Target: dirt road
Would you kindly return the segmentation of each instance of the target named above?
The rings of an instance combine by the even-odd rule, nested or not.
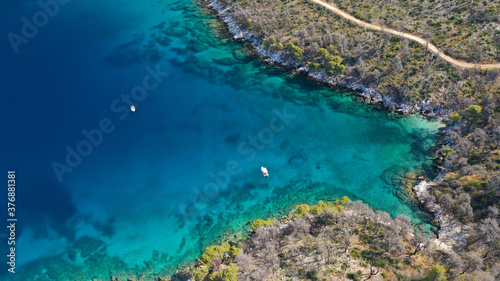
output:
[[[483,70],[490,69],[500,69],[500,63],[481,64],[477,63],[471,63],[455,59],[445,54],[441,51],[434,45],[430,43],[426,40],[420,37],[385,27],[368,23],[358,19],[331,5],[319,0],[310,0],[313,2],[323,6],[329,10],[346,19],[366,28],[385,32],[404,38],[415,41],[425,47],[431,52],[437,55],[446,61],[456,66],[464,68],[474,68]]]

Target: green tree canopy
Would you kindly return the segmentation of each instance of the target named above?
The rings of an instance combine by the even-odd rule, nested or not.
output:
[[[312,214],[317,216],[322,214],[324,209],[324,208],[328,206],[329,205],[320,200],[317,204],[313,206],[309,209]]]
[[[252,223],[252,230],[256,230],[259,227],[271,226],[273,225],[273,221],[271,219],[265,220],[258,219]]]
[[[322,59],[326,59],[328,57],[328,53],[329,54],[327,49],[323,48],[319,48],[318,52],[318,56]]]
[[[329,45],[327,48],[327,49],[329,52],[329,53],[334,55],[338,54],[338,51],[333,45]]]
[[[237,280],[238,268],[236,264],[234,263],[230,263],[228,267],[224,270],[223,270],[221,274],[222,280],[227,281],[235,281]]]
[[[210,267],[213,259],[217,259],[218,258],[222,259],[224,258],[224,254],[227,253],[233,258],[238,254],[240,253],[241,249],[235,246],[230,245],[229,243],[225,243],[225,244],[218,246],[214,246],[208,247],[205,251],[205,252],[200,259],[200,262],[207,267]]]
[[[335,72],[338,74],[343,74],[345,72],[346,68],[343,64],[339,64],[335,66]]]
[[[302,61],[303,59],[302,54],[303,56],[303,49],[292,43],[288,43],[287,46],[287,48],[291,53],[293,55],[294,59]]]
[[[271,45],[275,44],[277,41],[275,37],[273,36],[269,36],[269,37],[263,40],[263,43],[266,49],[270,49]]]
[[[252,21],[253,23],[252,19],[249,18],[247,21],[247,26],[249,29],[253,29]]]
[[[334,64],[334,65],[339,64],[342,62],[342,58],[339,56],[330,55],[328,58],[328,61]]]
[[[461,121],[462,117],[461,115],[457,113],[454,113],[450,115],[450,118],[453,122],[458,123]]]
[[[478,105],[471,105],[471,106],[464,110],[464,114],[463,114],[465,118],[474,121],[476,121],[481,117],[482,107]]]
[[[317,71],[321,69],[321,64],[314,62],[307,62],[306,64],[308,68],[311,72],[313,72]]]
[[[295,216],[297,217],[304,216],[308,216],[310,212],[310,206],[306,204],[304,204],[296,206],[296,208],[295,212],[296,212]]]
[[[198,280],[202,280],[207,276],[209,269],[205,265],[194,270],[193,275],[193,277],[198,281]]]
[[[443,148],[443,153],[447,154],[452,152],[454,150],[451,148]]]
[[[428,273],[423,279],[423,280],[428,281],[443,281],[447,280],[447,276],[446,275],[445,276],[446,270],[442,265],[436,264],[435,263],[430,269]]]

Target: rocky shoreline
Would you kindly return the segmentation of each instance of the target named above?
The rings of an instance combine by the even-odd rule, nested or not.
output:
[[[357,83],[351,83],[337,76],[328,75],[323,72],[310,72],[307,68],[304,63],[290,58],[287,58],[283,52],[277,51],[269,51],[264,49],[261,40],[256,37],[255,33],[242,28],[238,25],[228,12],[226,6],[219,4],[218,0],[204,0],[208,3],[208,7],[215,11],[220,19],[224,22],[235,39],[242,40],[251,43],[258,55],[266,62],[270,64],[277,64],[296,71],[313,79],[331,86],[346,88],[352,90],[368,104],[376,104],[381,105],[389,110],[406,114],[419,113],[427,117],[447,118],[450,114],[442,105],[434,105],[428,100],[412,104],[404,102],[396,102],[392,96],[379,93],[368,85],[364,85]]]
[[[428,210],[434,214],[435,219],[439,225],[438,237],[434,242],[440,249],[446,251],[451,249],[451,244],[461,250],[465,248],[467,244],[466,237],[471,233],[471,229],[465,224],[459,221],[452,213],[448,212],[436,202],[436,198],[430,188],[436,182],[430,182],[422,181],[414,187],[414,191],[419,202]],[[437,179],[439,179],[438,175]]]

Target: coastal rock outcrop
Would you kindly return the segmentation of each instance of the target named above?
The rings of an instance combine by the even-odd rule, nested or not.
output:
[[[435,183],[431,182],[422,181],[414,187],[414,190],[417,198],[424,207],[429,211],[433,213],[436,221],[439,225],[438,238],[434,242],[440,249],[445,251],[452,248],[454,246],[459,249],[463,249],[466,247],[467,243],[466,239],[471,232],[470,225],[464,224],[457,219],[452,213],[446,211],[442,206],[437,203],[435,195],[433,194],[432,187]]]

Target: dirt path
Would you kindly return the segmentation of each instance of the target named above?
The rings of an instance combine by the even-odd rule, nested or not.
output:
[[[483,64],[475,63],[470,63],[463,61],[455,59],[447,55],[442,52],[434,45],[430,43],[426,40],[422,38],[413,35],[388,28],[368,23],[358,19],[331,5],[319,0],[310,0],[313,2],[323,6],[329,10],[346,19],[366,28],[385,32],[390,33],[394,35],[412,40],[420,44],[428,49],[428,50],[437,55],[446,61],[456,66],[464,68],[474,68],[482,70],[491,69],[500,69],[500,63]]]

